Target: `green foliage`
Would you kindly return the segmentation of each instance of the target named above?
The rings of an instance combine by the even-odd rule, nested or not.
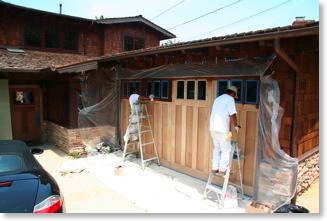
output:
[[[100,20],[105,19],[107,18],[102,15],[100,15],[99,18],[96,16],[95,17],[96,20]]]
[[[78,159],[84,157],[85,154],[81,153],[83,152],[74,151],[70,153],[69,152],[69,156],[74,159]]]
[[[178,43],[181,41],[178,41],[174,40],[174,41],[170,39],[161,44],[161,46],[170,46]]]

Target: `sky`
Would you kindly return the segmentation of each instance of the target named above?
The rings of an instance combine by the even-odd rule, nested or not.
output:
[[[269,28],[291,25],[295,18],[301,16],[305,16],[305,19],[319,21],[319,0],[27,0],[4,0],[5,2],[46,11],[58,13],[60,2],[62,5],[62,13],[68,15],[93,19],[102,15],[107,18],[136,16],[140,15],[153,22],[176,35],[177,39],[172,39],[173,42],[180,42],[196,40],[217,36],[252,31]]]

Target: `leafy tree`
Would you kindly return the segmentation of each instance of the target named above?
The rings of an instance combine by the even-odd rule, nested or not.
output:
[[[96,20],[100,20],[105,19],[107,18],[102,15],[100,15],[99,19],[96,15],[95,18]]]

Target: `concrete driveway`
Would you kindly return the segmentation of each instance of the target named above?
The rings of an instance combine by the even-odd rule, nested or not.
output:
[[[44,153],[35,156],[45,169],[55,178],[59,185],[64,196],[65,204],[67,213],[143,213],[145,210],[136,206],[135,203],[131,202],[122,195],[114,191],[100,181],[88,171],[84,171],[80,173],[71,173],[63,175],[60,171],[60,168],[66,163],[76,161],[52,145],[48,144],[36,147],[44,149]]]
[[[65,198],[66,212],[69,213],[245,213],[245,207],[250,199],[245,196],[242,200],[238,200],[238,208],[222,209],[218,208],[215,194],[210,194],[208,199],[203,199],[203,192],[206,182],[155,164],[151,164],[144,170],[141,169],[139,160],[132,155],[123,164],[121,161],[121,151],[109,154],[101,154],[85,158],[77,159],[72,158],[51,144],[45,144],[37,147],[44,149],[44,153],[35,156],[42,165],[57,181],[62,191]],[[297,204],[305,207],[309,209],[311,213],[319,213],[319,180],[306,192],[297,198]],[[117,165],[123,165],[123,170],[116,170]]]
[[[144,170],[141,169],[138,159],[130,155],[128,160],[122,164],[120,151],[109,154],[102,154],[86,158],[74,159],[67,155],[56,147],[50,144],[45,144],[35,147],[44,149],[43,153],[35,156],[45,169],[52,174],[57,181],[64,195],[67,213],[244,213],[246,204],[250,200],[246,196],[243,200],[239,200],[239,207],[235,208],[228,208],[219,209],[214,194],[208,196],[210,199],[203,199],[203,192],[206,182],[152,163]],[[118,175],[116,169],[117,165],[123,165],[123,169]]]

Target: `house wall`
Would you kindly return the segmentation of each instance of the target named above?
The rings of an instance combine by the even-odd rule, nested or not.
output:
[[[5,13],[1,13],[1,8],[0,11],[0,45],[11,46],[18,47],[22,46],[22,36],[21,25],[17,20],[16,18],[5,16]]]
[[[128,35],[133,37],[144,38],[145,42],[145,48],[159,46],[159,37],[155,31],[143,24],[135,23],[131,23],[108,25],[101,25],[94,22],[69,18],[63,16],[46,14],[29,10],[23,10],[15,8],[0,8],[0,45],[29,49],[46,51],[59,52],[77,53],[85,55],[98,56],[105,54],[110,54],[122,52],[124,51],[124,35]],[[51,49],[43,47],[26,47],[24,40],[24,27],[28,24],[36,24],[37,27],[40,27],[44,30],[51,26],[51,29],[58,30],[58,34],[66,30],[78,32],[78,49],[73,51],[69,51],[62,49]]]
[[[281,95],[280,100],[280,105],[284,110],[284,114],[282,119],[279,137],[281,146],[284,151],[289,154],[291,153],[291,140],[293,123],[296,127],[296,141],[297,151],[294,156],[300,156],[305,153],[318,146],[319,146],[319,51],[302,48],[306,47],[304,41],[289,40],[282,43],[282,47],[288,55],[299,66],[299,73],[297,73],[283,60],[278,57],[273,66],[275,73],[273,77],[278,81]],[[295,74],[299,79],[299,88],[297,92],[298,101],[296,105],[297,110],[296,122],[293,122],[293,115],[294,107],[293,107],[295,92]],[[309,41],[312,45],[316,44]]]
[[[159,46],[159,38],[154,31],[150,30],[150,29],[143,25],[139,24],[135,23],[137,24],[117,24],[108,26],[105,30],[104,35],[104,54],[110,54],[122,52],[124,51],[124,36],[127,35],[131,37],[142,38],[145,40],[145,48],[154,47]]]
[[[154,101],[147,105],[156,144],[161,164],[173,169],[183,172],[201,179],[206,180],[211,169],[211,163],[213,147],[209,130],[209,126],[211,107],[215,98],[216,90],[216,80],[208,81],[207,92],[207,99],[204,101],[176,100],[176,92],[177,82],[173,80],[172,93],[172,102],[168,102]],[[242,105],[237,105],[238,118],[242,129],[238,135],[233,135],[233,140],[238,140],[238,144],[243,158],[241,161],[242,179],[245,193],[252,196],[255,174],[255,156],[257,140],[258,126],[258,108],[254,105]],[[121,99],[121,123],[122,137],[124,134],[129,122],[128,122],[130,110],[128,99]],[[153,147],[148,145],[145,149],[146,154],[153,155]],[[230,177],[232,182],[238,183],[238,174],[236,173]],[[224,181],[218,177],[213,181],[219,185]],[[146,142],[150,137],[144,136]],[[233,168],[238,164],[235,162]]]
[[[0,79],[0,123],[1,127],[0,134],[0,140],[11,140],[12,138],[12,126],[11,121],[10,104],[9,93],[8,80],[4,79]]]
[[[299,97],[297,125],[297,140],[298,150],[297,154],[300,156],[305,153],[318,146],[319,146],[319,51],[314,52],[310,52],[301,54],[300,59],[300,71],[299,75],[300,79],[300,86]]]

